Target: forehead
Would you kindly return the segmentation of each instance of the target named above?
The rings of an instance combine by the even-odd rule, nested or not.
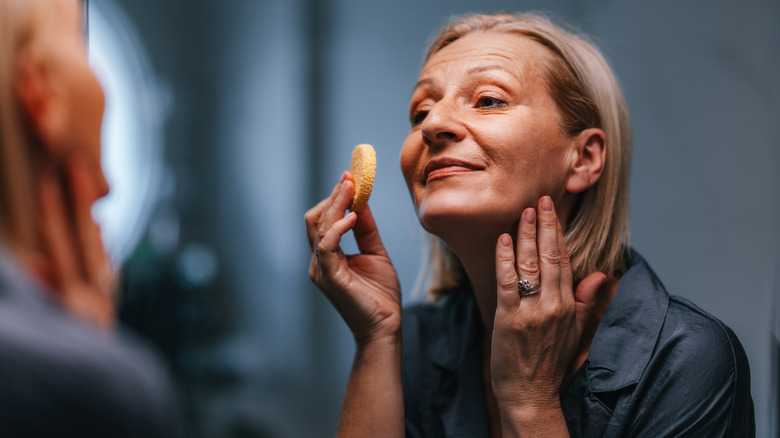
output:
[[[461,37],[432,55],[424,65],[421,76],[433,73],[438,70],[448,70],[459,67],[470,68],[490,64],[499,65],[522,76],[532,72],[538,72],[541,65],[550,55],[548,49],[529,37],[518,34],[487,31],[489,32],[476,32]]]

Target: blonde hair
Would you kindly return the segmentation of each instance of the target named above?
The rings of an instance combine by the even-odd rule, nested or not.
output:
[[[39,0],[0,0],[0,241],[14,250],[34,246],[36,237],[35,222],[37,207],[33,178],[38,140],[35,136],[20,104],[17,94],[17,58],[22,48],[32,42],[40,27],[39,23],[45,4]]]
[[[574,279],[576,283],[592,272],[602,272],[613,278],[622,274],[627,267],[629,239],[629,209],[628,192],[631,142],[629,114],[625,100],[614,74],[601,53],[585,36],[558,26],[542,15],[531,13],[499,13],[487,15],[471,15],[453,20],[440,31],[428,49],[425,60],[456,40],[468,34],[479,32],[495,32],[515,34],[532,39],[547,48],[553,55],[543,66],[543,75],[549,92],[561,112],[563,128],[571,137],[590,127],[602,128],[606,139],[606,160],[600,179],[581,194],[569,218],[565,238],[570,255]],[[436,300],[468,279],[458,258],[443,241],[433,236],[430,249],[432,269],[429,296]]]

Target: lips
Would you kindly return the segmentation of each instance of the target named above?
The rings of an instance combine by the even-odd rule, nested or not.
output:
[[[474,164],[461,160],[453,158],[439,158],[430,161],[426,166],[424,170],[424,183],[430,182],[430,181],[452,175],[454,174],[481,170],[482,168]]]

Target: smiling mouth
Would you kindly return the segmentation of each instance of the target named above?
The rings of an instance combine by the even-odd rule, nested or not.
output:
[[[426,184],[432,181],[454,175],[481,170],[481,168],[470,163],[454,159],[440,159],[436,160],[432,160],[425,168],[424,175],[424,183]]]

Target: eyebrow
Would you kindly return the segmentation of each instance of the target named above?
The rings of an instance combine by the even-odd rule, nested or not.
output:
[[[417,82],[414,88],[415,90],[421,86],[424,85],[429,85],[435,82],[434,81],[432,78],[423,78]]]
[[[510,70],[503,66],[498,64],[490,64],[492,65],[477,66],[470,69],[467,73],[469,75],[473,75],[484,72],[488,71],[497,70],[503,71],[510,74],[514,74]],[[435,82],[432,78],[424,78],[416,82],[415,89],[423,85],[429,85]]]
[[[477,66],[470,69],[466,72],[470,76],[472,76],[483,72],[496,70],[504,72],[514,76],[516,75],[504,66],[499,64],[490,64],[492,65]],[[423,78],[417,82],[415,86],[412,91],[413,92],[422,86],[428,86],[435,83],[435,80],[431,78]]]
[[[473,75],[487,71],[500,70],[510,74],[513,73],[505,67],[501,65],[497,64],[490,64],[492,65],[479,66],[471,68],[467,73],[470,75]]]

